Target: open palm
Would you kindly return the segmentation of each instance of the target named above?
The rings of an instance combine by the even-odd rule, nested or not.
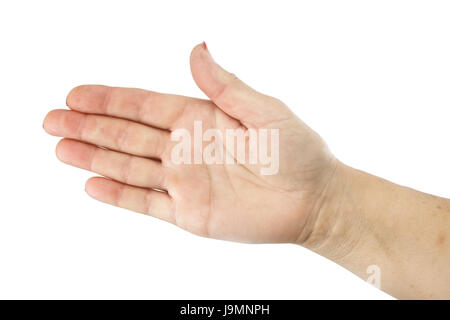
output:
[[[67,97],[67,104],[71,110],[52,110],[44,120],[44,128],[50,134],[64,137],[57,146],[57,156],[63,162],[95,172],[108,178],[97,177],[89,179],[86,184],[87,193],[98,200],[163,219],[196,234],[221,239],[249,242],[294,242],[307,236],[320,210],[322,200],[337,163],[319,136],[294,115],[283,103],[274,98],[258,93],[216,64],[204,44],[194,47],[191,56],[191,69],[195,82],[211,100],[206,100],[158,93],[137,89],[87,85],[74,88]],[[222,132],[228,129],[279,129],[279,171],[273,175],[261,175],[260,170],[265,165],[245,164],[177,164],[172,161],[171,152],[176,142],[171,140],[171,132],[177,129],[185,129],[193,133],[194,121],[201,121],[203,129],[216,128]]]

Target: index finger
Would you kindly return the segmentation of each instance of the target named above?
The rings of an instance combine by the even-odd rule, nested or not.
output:
[[[160,93],[134,88],[130,88],[112,87],[100,85],[82,85],[71,90],[66,99],[66,103],[69,108],[78,111],[86,113],[102,114],[131,120],[159,128],[169,130],[173,129],[177,121],[182,115],[186,107],[187,109],[205,104],[206,100],[193,98],[177,95]]]

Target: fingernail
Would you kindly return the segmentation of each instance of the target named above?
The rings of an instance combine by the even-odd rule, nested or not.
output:
[[[207,50],[208,49],[205,41],[203,41],[202,45],[204,50]]]

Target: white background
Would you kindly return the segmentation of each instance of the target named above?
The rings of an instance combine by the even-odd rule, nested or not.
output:
[[[334,263],[294,245],[247,245],[200,238],[157,220],[97,202],[84,194],[84,182],[92,174],[59,163],[53,152],[57,139],[44,133],[41,122],[50,108],[64,108],[66,95],[73,86],[88,83],[147,88],[151,90],[203,97],[190,76],[189,53],[195,44],[205,40],[216,61],[258,90],[282,99],[307,123],[324,137],[337,157],[347,164],[429,193],[450,197],[450,150],[448,141],[450,108],[450,1],[271,1],[4,1],[0,2],[0,98],[1,118],[0,298],[292,298],[390,298]]]

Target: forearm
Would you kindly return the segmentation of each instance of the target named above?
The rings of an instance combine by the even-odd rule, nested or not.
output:
[[[312,231],[308,238],[304,240],[303,245],[343,266],[364,279],[368,279],[367,268],[372,265],[377,266],[381,272],[381,290],[399,298],[450,298],[450,270],[448,266],[450,259],[450,200],[433,196],[400,186],[369,174],[354,169],[339,163],[334,176],[323,199]]]

